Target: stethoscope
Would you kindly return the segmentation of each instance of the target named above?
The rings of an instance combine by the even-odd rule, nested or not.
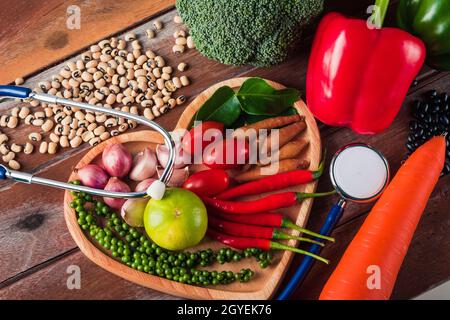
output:
[[[119,192],[107,191],[58,181],[34,176],[29,173],[12,170],[3,165],[0,165],[0,179],[11,179],[18,182],[30,184],[36,184],[73,191],[85,192],[97,196],[119,198],[139,198],[147,195],[155,199],[161,199],[164,194],[166,183],[170,178],[174,169],[175,157],[175,145],[169,132],[156,123],[140,116],[112,109],[109,109],[90,104],[78,102],[43,93],[34,92],[30,89],[25,87],[0,85],[0,97],[5,97],[35,100],[51,104],[55,104],[69,106],[110,115],[135,121],[139,123],[150,127],[161,134],[165,140],[165,144],[169,150],[169,158],[167,164],[158,180],[157,180],[149,187],[147,191],[139,192]]]
[[[340,197],[339,201],[330,209],[325,221],[320,230],[320,234],[325,235],[330,235],[334,227],[341,217],[347,202],[366,203],[376,200],[382,193],[388,184],[390,175],[389,165],[386,159],[378,150],[364,143],[354,143],[345,146],[337,151],[332,158],[330,166],[330,177],[333,185]],[[310,256],[304,256],[301,263],[290,280],[277,298],[279,300],[287,300],[304,279],[311,267],[314,261]],[[321,246],[314,244],[310,247],[309,252],[316,254],[320,252]]]

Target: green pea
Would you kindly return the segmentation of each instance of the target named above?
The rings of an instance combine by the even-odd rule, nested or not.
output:
[[[80,227],[84,230],[88,230],[89,229],[89,225],[88,224],[84,224]]]
[[[137,242],[133,240],[133,241],[130,242],[131,247],[135,248],[139,245],[138,244]]]
[[[262,260],[260,263],[260,267],[263,268],[263,269],[268,267],[268,263],[267,260]]]
[[[130,259],[128,255],[124,255],[122,258],[122,261],[126,263],[131,261],[130,260]]]

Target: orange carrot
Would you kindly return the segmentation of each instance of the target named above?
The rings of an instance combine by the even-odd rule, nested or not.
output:
[[[333,273],[325,285],[320,296],[320,300],[361,300],[369,299],[374,300],[389,299],[396,281],[397,275],[403,261],[417,225],[443,168],[445,160],[445,139],[442,135],[432,139],[417,149],[402,166],[373,208],[355,237],[350,244]]]
[[[278,130],[278,143],[277,148],[281,148],[287,143],[306,129],[306,125],[305,121],[299,121],[293,123]],[[267,152],[271,152],[275,145],[272,147],[272,133],[266,137],[262,150],[267,150]]]
[[[257,165],[264,165],[268,163],[272,160],[273,161],[279,161],[287,159],[291,159],[295,158],[307,147],[309,143],[307,140],[303,139],[297,139],[289,142],[280,148],[277,152],[273,152],[273,154],[269,157],[263,161],[262,161]]]

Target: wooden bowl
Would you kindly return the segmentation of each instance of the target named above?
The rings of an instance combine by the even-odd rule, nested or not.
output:
[[[64,207],[66,224],[73,238],[81,250],[88,258],[101,267],[116,275],[140,285],[166,293],[187,298],[198,299],[267,299],[271,298],[281,281],[293,256],[293,252],[285,251],[279,251],[274,253],[273,263],[266,269],[261,269],[255,259],[244,259],[239,262],[222,265],[216,264],[204,269],[227,270],[238,271],[243,268],[250,268],[256,271],[254,278],[248,283],[241,283],[237,282],[227,285],[202,287],[184,284],[147,274],[128,267],[109,255],[107,251],[97,245],[95,241],[91,241],[91,237],[80,228],[77,222],[76,213],[70,206],[72,198],[69,192],[65,192]],[[163,141],[162,137],[154,131],[140,131],[116,136],[92,148],[80,161],[76,167],[80,168],[92,162],[98,162],[106,145],[112,143],[123,143],[133,154],[148,146],[154,147]],[[300,157],[310,159],[310,169],[316,169],[321,159],[321,144],[319,132],[314,118],[303,101],[299,99],[294,106],[300,114],[305,116],[307,129],[301,134],[310,142],[308,148],[301,153]],[[187,128],[191,122],[193,116],[206,99],[220,86],[227,85],[233,88],[239,88],[246,78],[236,78],[219,83],[202,92],[185,110],[178,122],[177,128]],[[312,204],[313,199],[308,199],[297,205],[279,211],[301,226],[305,226]],[[215,250],[225,246],[206,238],[191,251],[210,247]],[[316,181],[305,185],[289,189],[294,191],[314,192],[316,188]],[[269,84],[278,89],[284,88],[284,86],[268,80]],[[297,241],[293,240],[286,243],[292,246],[297,245]],[[68,179],[72,180],[77,179],[77,174],[73,173]],[[191,170],[195,171],[199,168],[194,166]]]

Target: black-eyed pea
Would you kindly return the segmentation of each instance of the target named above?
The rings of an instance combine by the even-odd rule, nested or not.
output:
[[[77,136],[76,136],[72,139],[70,139],[70,145],[72,148],[76,148],[80,146],[82,142],[82,141],[81,137]]]
[[[19,170],[21,167],[19,162],[15,160],[10,160],[8,163],[9,168],[13,169],[14,170]]]
[[[43,154],[47,153],[48,149],[48,143],[46,141],[42,141],[39,147],[39,153]]]
[[[118,126],[120,126],[125,123],[126,123],[126,120],[123,118],[118,118]]]
[[[138,82],[137,88],[138,90],[136,91],[136,95],[137,97],[139,94],[137,92],[141,92],[141,93],[146,91],[148,88],[147,82]]]
[[[31,123],[34,119],[34,116],[31,114],[30,114],[26,116],[24,120],[24,123],[28,125],[31,125]],[[2,120],[0,117],[0,126],[3,126]]]
[[[177,104],[176,101],[176,99],[172,98],[170,98],[167,103],[168,103],[170,109],[174,108]]]
[[[66,148],[70,146],[69,140],[67,136],[61,136],[60,141],[59,139],[59,144],[62,148]]]
[[[95,136],[99,136],[105,132],[106,130],[104,126],[99,126],[95,128],[93,132]]]
[[[106,114],[103,114],[96,116],[96,122],[99,123],[103,123],[107,120],[107,116]]]
[[[54,109],[50,107],[46,107],[44,110],[45,116],[47,118],[49,118],[53,116],[54,115],[53,110]]]
[[[119,130],[115,129],[116,130],[112,130],[110,133],[112,137],[117,136],[120,134]]]
[[[132,49],[141,49],[142,47],[139,41],[137,40],[133,40],[131,43]]]
[[[48,148],[47,152],[50,154],[55,154],[57,151],[58,144],[54,142],[49,142],[48,144]]]
[[[81,136],[81,137],[84,142],[88,142],[91,139],[95,137],[94,133],[91,131],[85,131]]]
[[[96,44],[97,45],[93,45],[90,47],[90,51],[93,53],[101,51],[101,47],[100,46]]]
[[[62,129],[61,134],[64,136],[68,136],[70,132],[71,129],[69,125],[62,125]]]
[[[75,111],[74,117],[79,120],[84,120],[85,118],[85,114],[81,111],[77,111],[76,113]]]
[[[134,98],[130,96],[127,96],[122,99],[122,104],[126,106],[129,105],[134,102]]]
[[[9,138],[6,134],[2,133],[1,135],[0,133],[0,144],[3,144],[9,140]]]
[[[145,32],[148,39],[151,39],[155,37],[155,32],[153,30],[149,29],[148,28]]]
[[[79,120],[76,118],[72,118],[70,125],[71,128],[76,130],[77,129],[79,128]]]
[[[3,155],[5,155],[9,153],[10,151],[10,149],[8,145],[4,143],[0,144],[0,153]]]
[[[6,119],[7,123],[7,127],[10,128],[16,128],[18,124],[18,122],[19,122],[17,117],[14,116],[10,116]]]
[[[190,83],[190,81],[188,77],[186,76],[181,76],[180,79],[182,85],[184,86],[188,86]]]
[[[63,78],[68,79],[71,77],[71,73],[70,69],[69,69],[64,68],[60,70],[59,75],[61,75]],[[53,87],[53,82],[52,85]]]
[[[164,104],[164,102],[162,98],[155,98],[154,100],[155,106],[159,108],[163,106]]]
[[[57,143],[59,142],[60,138],[60,136],[59,136],[53,132],[51,133],[50,133],[49,137],[50,141]]]
[[[102,133],[99,137],[101,141],[104,141],[110,138],[111,135],[110,134],[107,130],[106,132]]]
[[[179,15],[175,15],[173,20],[176,24],[180,24],[183,23],[182,19]]]
[[[186,37],[186,32],[183,30],[178,30],[174,32],[173,37],[175,38],[182,37]]]
[[[158,19],[153,22],[153,26],[155,30],[161,30],[163,27],[163,23]]]
[[[156,55],[152,50],[147,50],[145,53],[145,54],[149,59],[153,59],[157,56]]]
[[[136,40],[136,35],[133,33],[127,33],[124,38],[126,40],[124,41],[130,42]]]
[[[154,117],[158,117],[162,114],[159,112],[159,109],[156,105],[152,107],[152,112],[154,116]]]
[[[183,87],[183,86],[179,77],[175,77],[171,79],[173,80],[172,81],[175,87],[179,89],[179,88]]]
[[[101,56],[101,52],[99,50],[98,52],[94,52],[93,55],[92,53],[93,59],[98,60],[99,60],[100,56]]]
[[[32,100],[29,102],[30,106],[35,107],[39,106],[40,102],[37,100]],[[50,92],[52,90],[49,90],[49,94],[53,94],[52,95],[54,94]],[[56,89],[54,89],[55,91],[56,94]]]
[[[105,95],[101,92],[99,91],[101,90],[95,90],[94,95],[95,98],[100,101],[101,99],[102,101],[105,97]]]
[[[54,122],[52,120],[48,119],[41,125],[41,128],[44,132],[48,132],[52,130],[54,125]]]
[[[36,119],[32,120],[31,124],[34,126],[39,126],[39,127],[43,125],[44,124],[44,120],[42,119]]]
[[[94,123],[89,124],[87,128],[88,131],[94,131],[95,127],[96,129],[98,125],[96,125],[98,124],[94,122]]]
[[[93,75],[90,73],[86,71],[81,74],[81,79],[86,82],[91,82],[93,79]]]
[[[182,104],[186,101],[186,97],[184,95],[180,95],[182,96],[177,97],[176,101],[177,103],[177,105],[181,105]]]
[[[167,80],[171,79],[171,75],[167,73],[162,73],[161,78],[162,79],[167,81]]]
[[[138,66],[142,66],[148,59],[146,55],[141,55],[136,59],[136,63]]]
[[[56,123],[61,123],[67,115],[63,112],[59,112],[55,114],[54,119]]]
[[[13,143],[12,145],[11,143],[10,150],[16,153],[20,153],[21,152],[23,147],[22,146],[15,143]]]
[[[133,120],[128,120],[127,122],[129,129],[133,129],[137,127],[137,122]]]
[[[186,38],[182,37],[179,37],[175,39],[175,44],[178,45],[184,46],[188,43],[187,42]]]
[[[97,98],[95,98],[92,94],[92,97],[89,97],[88,101],[88,105],[89,104],[95,105],[99,102]]]
[[[113,127],[117,125],[117,119],[115,118],[109,118],[105,121],[104,125],[108,128],[109,128]]]
[[[122,76],[119,81],[119,86],[120,88],[125,89],[128,85],[128,79],[126,77]]]
[[[119,39],[117,43],[117,49],[122,50],[126,48],[126,41],[122,39]]]
[[[101,54],[99,60],[100,58],[100,61],[105,63],[112,59],[112,56],[109,54]],[[110,51],[110,49],[107,50]]]
[[[128,123],[124,123],[120,125],[118,129],[119,132],[122,133],[128,130],[129,129],[129,125]]]
[[[163,96],[162,99],[163,97],[164,102],[167,102],[170,98],[172,94],[173,93],[169,91],[165,88],[164,87],[161,91],[161,92]]]
[[[128,53],[126,57],[126,61],[130,63],[129,64],[125,64],[124,62],[125,67],[130,68],[132,68],[134,66],[135,56],[134,57],[133,53]]]
[[[173,80],[168,80],[166,81],[165,82],[165,91],[166,89],[169,93],[176,91],[177,88],[174,83]]]
[[[30,113],[30,109],[27,107],[22,107],[20,110],[19,114],[18,115],[20,119],[25,119]]]
[[[113,93],[117,95],[119,92],[120,94],[120,87],[119,89],[118,85],[113,85],[115,84],[111,85],[110,84],[109,88],[111,92],[112,93]]]
[[[87,63],[92,60],[92,56],[91,52],[85,52],[81,55],[81,59],[86,63]]]
[[[186,71],[188,69],[188,65],[186,63],[182,62],[178,64],[177,69],[182,72]]]
[[[89,144],[92,146],[94,146],[98,145],[101,141],[102,140],[98,137],[95,137],[89,140]]]
[[[76,130],[72,129],[70,129],[69,134],[67,136],[69,140],[71,140],[76,137]]]
[[[186,40],[187,40],[187,44],[186,42],[188,48],[190,49],[195,48],[195,44],[193,40],[192,36],[188,36]]]
[[[81,82],[76,80],[72,78],[68,80],[69,86],[70,87],[66,89],[69,89],[79,87],[79,86]]]
[[[146,108],[145,110],[144,108],[143,115],[144,117],[149,120],[153,120],[155,118],[152,112],[151,108]]]
[[[82,136],[82,134],[87,130],[84,128],[78,128],[76,131],[76,135],[78,136]]]
[[[68,125],[70,125],[72,121],[72,117],[71,116],[67,116],[60,122],[63,126]]]
[[[63,98],[63,96],[62,92],[58,91],[58,93],[57,91],[55,95],[60,98]]]
[[[10,151],[3,156],[2,157],[3,162],[7,163],[15,158],[15,153],[12,151]]]
[[[166,64],[164,58],[161,56],[156,56],[154,59],[156,63],[157,67],[161,68],[165,66]]]
[[[27,142],[24,147],[23,152],[28,155],[29,154],[31,154],[34,150],[34,145],[28,142]]]
[[[96,81],[95,82],[94,84],[95,88],[99,89],[105,86],[107,82],[106,81],[104,78],[102,78]]]
[[[156,85],[158,89],[158,90],[162,90],[165,86],[165,80],[161,78],[160,78],[156,80]]]
[[[20,85],[24,84],[25,81],[24,80],[22,77],[19,77],[15,79],[15,83],[16,85]]]
[[[132,106],[131,108],[130,106],[129,113],[136,115],[138,114],[138,108],[136,106]]]
[[[169,110],[168,105],[163,105],[165,106],[162,106],[159,110],[161,114],[163,114],[167,112]]]
[[[161,76],[161,69],[158,67],[157,67],[152,70],[152,74],[157,78],[160,78]]]
[[[45,113],[43,111],[39,111],[34,113],[34,118],[37,119],[45,119]]]
[[[177,44],[173,46],[172,49],[173,53],[178,54],[180,54],[184,52],[185,48],[183,45],[177,45]]]
[[[85,64],[83,60],[77,60],[76,62],[76,66],[78,70],[84,70],[85,68]]]
[[[18,107],[14,107],[11,111],[11,115],[15,117],[18,117],[19,111],[20,113],[20,108]]]

